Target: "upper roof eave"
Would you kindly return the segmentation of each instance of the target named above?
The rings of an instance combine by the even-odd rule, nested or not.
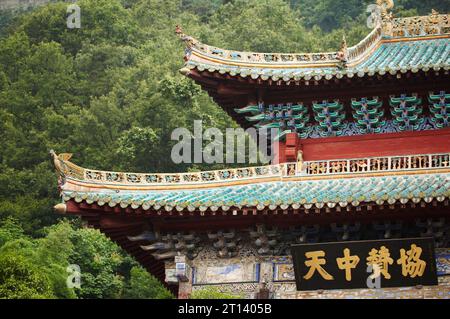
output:
[[[324,53],[264,53],[246,52],[227,50],[210,46],[202,43],[194,38],[186,35],[177,27],[177,33],[186,44],[187,48],[185,57],[186,63],[181,73],[188,76],[192,68],[201,71],[216,72],[233,76],[248,77],[265,80],[315,80],[358,76],[362,77],[366,75],[372,76],[376,74],[383,75],[389,72],[390,74],[433,70],[449,70],[449,53],[445,49],[442,55],[424,63],[417,63],[413,60],[396,65],[389,65],[385,63],[381,65],[373,64],[371,68],[361,66],[391,45],[416,46],[418,51],[422,45],[434,44],[436,40],[441,40],[444,47],[449,47],[450,31],[450,14],[441,15],[434,11],[430,15],[426,16],[407,18],[394,18],[387,16],[358,44],[348,49],[344,38],[340,51]]]

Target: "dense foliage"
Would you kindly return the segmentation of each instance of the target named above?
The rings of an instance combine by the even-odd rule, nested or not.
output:
[[[26,235],[21,227],[13,218],[8,217],[0,227],[0,298],[168,298],[172,298],[171,294],[130,257],[123,253],[121,249],[97,230],[81,227],[74,221],[70,222],[62,220],[57,224],[42,229],[44,236],[36,239]],[[68,265],[79,265],[81,288],[67,288],[67,278],[75,272],[67,270]]]
[[[200,289],[196,290],[193,291],[191,295],[191,299],[240,299],[244,297],[241,295],[223,292],[220,291],[217,287],[207,286]]]
[[[210,44],[233,49],[261,51],[311,51],[336,50],[345,32],[349,44],[355,44],[369,32],[366,26],[366,6],[371,0],[233,0],[78,0],[82,18],[81,30],[66,28],[67,4],[59,2],[40,7],[30,12],[6,11],[0,13],[0,159],[0,298],[168,298],[169,293],[119,248],[95,230],[82,228],[77,221],[60,221],[50,209],[58,200],[56,176],[48,155],[49,150],[74,153],[74,161],[85,167],[114,170],[166,172],[213,168],[218,166],[175,164],[168,160],[173,142],[169,139],[173,129],[179,127],[192,128],[194,119],[202,119],[205,126],[223,128],[237,126],[216,104],[191,81],[178,74],[178,69],[182,66],[183,46],[174,34],[175,25],[180,24],[189,33]],[[429,12],[432,8],[449,12],[449,1],[399,0],[395,13],[406,15]],[[70,289],[66,287],[67,264],[79,264],[82,271],[82,289]]]

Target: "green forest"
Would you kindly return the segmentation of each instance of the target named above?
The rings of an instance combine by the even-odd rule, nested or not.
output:
[[[217,169],[221,165],[177,164],[167,161],[173,144],[170,140],[171,131],[178,127],[192,128],[194,120],[203,120],[204,126],[221,128],[236,127],[235,123],[192,81],[177,72],[183,65],[184,46],[175,35],[175,26],[180,25],[186,33],[208,44],[231,49],[270,52],[301,52],[337,50],[344,34],[349,45],[355,44],[371,31],[366,27],[367,5],[376,1],[347,0],[78,0],[81,11],[81,29],[67,29],[67,3],[57,2],[24,11],[18,9],[0,12],[0,298],[173,298],[170,292],[116,245],[96,230],[84,227],[81,221],[75,218],[64,218],[54,213],[52,207],[60,201],[57,188],[57,178],[48,150],[73,153],[73,161],[79,165],[95,169],[146,172],[176,172],[199,169]],[[432,8],[442,12],[450,12],[450,0],[397,0],[393,13],[398,16],[411,16],[430,13]],[[81,288],[68,288],[66,266],[77,263],[82,271]]]

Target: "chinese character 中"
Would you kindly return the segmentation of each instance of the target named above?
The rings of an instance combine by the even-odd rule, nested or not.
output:
[[[413,243],[410,250],[406,251],[404,249],[400,249],[400,255],[401,257],[397,260],[397,264],[402,265],[402,275],[406,277],[409,275],[412,279],[417,276],[421,277],[425,270],[426,266],[426,262],[420,259],[422,251],[422,247],[418,247]]]
[[[350,254],[350,250],[346,247],[344,250],[344,257],[336,259],[339,269],[344,270],[345,270],[345,277],[347,281],[351,281],[351,269],[357,268],[356,267],[358,263],[359,263],[360,259],[357,255],[351,256]]]
[[[385,246],[381,246],[380,250],[372,249],[369,253],[369,257],[367,257],[367,265],[372,265],[375,273],[371,275],[371,279],[378,278],[382,273],[385,279],[392,278],[388,271],[388,266],[393,264],[393,260],[390,256],[390,252]]]
[[[324,251],[311,251],[313,252],[309,252],[305,253],[306,258],[311,259],[306,261],[305,260],[305,265],[310,268],[308,272],[303,278],[307,280],[308,280],[312,277],[316,270],[325,280],[332,280],[335,278],[327,272],[326,271],[322,266],[326,263],[326,260],[322,257],[326,256]]]

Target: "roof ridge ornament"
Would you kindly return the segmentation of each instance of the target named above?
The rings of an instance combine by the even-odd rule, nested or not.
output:
[[[186,47],[185,50],[184,61],[188,61],[190,57],[192,52],[192,48],[200,43],[199,41],[191,36],[186,35],[183,31],[181,27],[178,25],[176,25],[175,30],[175,34],[184,42]],[[184,68],[179,71],[183,74],[187,76],[190,72],[190,70],[186,68]]]
[[[69,153],[62,153],[58,155],[52,148],[49,152],[52,158],[56,169],[61,172],[62,170],[61,161],[69,161],[73,154]]]
[[[340,50],[337,54],[337,58],[340,62],[338,67],[342,69],[344,69],[347,67],[348,57],[348,48],[346,38],[344,33]]]
[[[80,179],[84,179],[84,169],[74,164],[70,161],[73,155],[72,153],[63,153],[57,154],[54,150],[50,150],[49,152],[52,158],[56,171],[59,173],[60,177],[64,177],[68,175],[71,176],[75,176]]]
[[[381,11],[382,18],[386,16],[392,15],[392,13],[391,11],[394,6],[394,1],[392,0],[377,0],[376,3],[376,4],[380,7]]]
[[[391,11],[394,6],[394,1],[392,0],[377,0],[376,3],[379,7],[381,16],[381,20],[382,30],[383,34],[389,36],[393,36],[393,15],[392,11]]]
[[[187,48],[190,48],[196,44],[200,42],[199,41],[191,36],[186,35],[183,31],[181,27],[178,25],[176,25],[175,32],[175,33],[185,44]]]
[[[434,9],[432,9],[430,16],[429,14],[429,19],[430,23],[435,24],[439,24],[439,16],[440,16],[439,12]]]

